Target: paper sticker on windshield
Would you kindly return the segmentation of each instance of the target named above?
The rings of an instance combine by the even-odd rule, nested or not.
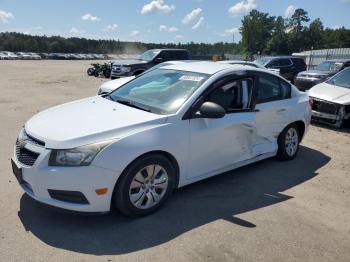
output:
[[[203,78],[204,77],[198,76],[184,75],[180,77],[179,80],[190,81],[200,82]]]

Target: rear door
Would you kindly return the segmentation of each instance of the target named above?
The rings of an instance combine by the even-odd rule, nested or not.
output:
[[[201,118],[190,118],[190,167],[189,178],[203,176],[226,169],[236,163],[253,157],[252,146],[252,139],[253,135],[256,131],[255,118],[255,112],[250,110],[254,78],[250,77],[240,77],[239,79],[229,80],[216,86],[206,95],[202,99],[202,103],[208,101],[216,103],[222,106],[226,110],[226,115],[222,118],[217,119]]]
[[[254,140],[254,150],[256,154],[262,154],[277,151],[277,139],[280,133],[288,124],[290,120],[289,114],[292,112],[293,105],[295,104],[295,99],[291,98],[291,85],[286,81],[277,76],[267,73],[259,72],[257,75],[257,83],[255,87],[256,118],[256,124],[257,132]]]

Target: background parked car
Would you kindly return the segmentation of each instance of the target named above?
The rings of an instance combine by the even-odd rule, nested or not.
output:
[[[9,60],[12,60],[19,59],[19,58],[15,53],[7,51],[3,51],[2,53],[7,56],[8,61]]]
[[[328,80],[313,87],[307,92],[312,100],[312,117],[314,120],[330,124],[336,127],[341,127],[345,120],[350,120],[350,66],[337,74]]]
[[[350,60],[341,59],[343,60],[337,59],[339,60],[327,60],[318,65],[315,69],[301,72],[298,74],[295,80],[295,84],[299,89],[304,91],[309,89],[313,86],[320,83],[325,81],[328,78],[334,75],[338,72],[350,66]]]
[[[190,60],[191,56],[188,50],[182,49],[152,49],[154,50],[149,50],[140,55],[139,59],[127,59],[115,61],[112,66],[111,79],[115,79],[121,77],[136,75],[138,75],[144,72],[150,68],[154,66],[163,62],[177,60]]]
[[[305,71],[307,67],[304,60],[301,58],[290,56],[281,56],[279,57],[262,57],[255,60],[254,62],[265,67],[269,69],[277,69],[280,71],[280,75],[282,76],[293,83],[294,83],[296,77],[299,72]]]
[[[26,60],[30,60],[31,59],[31,55],[27,53],[23,52],[17,52],[16,55],[21,59]]]

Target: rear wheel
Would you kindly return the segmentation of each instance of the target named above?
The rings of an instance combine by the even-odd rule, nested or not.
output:
[[[152,154],[141,158],[132,163],[123,173],[118,182],[114,193],[113,200],[115,205],[123,214],[131,216],[142,216],[147,215],[157,210],[166,200],[172,192],[175,186],[175,169],[170,161],[164,156],[157,154]]]
[[[277,158],[280,160],[285,161],[293,159],[296,157],[299,147],[300,137],[300,133],[298,128],[296,124],[292,124],[288,126],[281,132],[281,133],[278,138],[278,145]]]

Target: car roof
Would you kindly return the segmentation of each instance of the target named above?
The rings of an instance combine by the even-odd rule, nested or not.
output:
[[[240,60],[221,60],[223,61],[218,61],[218,63],[220,63],[227,64],[232,63],[245,64],[243,63],[248,64],[256,64],[256,63],[252,61]]]
[[[247,68],[243,65],[238,64],[236,65],[221,63],[206,61],[197,62],[198,62],[178,63],[179,64],[170,65],[162,67],[162,69],[178,70],[182,71],[186,71],[200,73],[212,75],[220,71],[227,69],[233,69],[236,71],[242,70],[246,70]]]
[[[167,48],[163,49],[151,49],[147,51],[165,51],[163,50],[170,51],[184,51],[188,52],[188,50],[186,49],[182,49],[170,48]]]
[[[350,61],[350,59],[332,59],[323,61],[324,62],[339,62],[344,63]]]

